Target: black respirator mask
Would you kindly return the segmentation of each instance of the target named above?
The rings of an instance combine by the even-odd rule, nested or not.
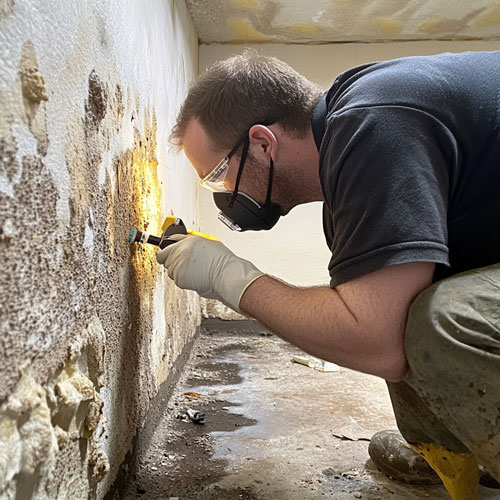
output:
[[[274,166],[272,158],[270,162],[269,175],[266,199],[264,205],[261,205],[248,195],[238,192],[239,185],[245,161],[248,153],[249,145],[249,138],[247,133],[243,143],[243,148],[234,190],[233,192],[214,192],[213,195],[215,204],[220,210],[218,217],[223,223],[231,229],[236,231],[259,230],[269,230],[276,224],[280,217],[281,213],[279,205],[271,202],[271,197]],[[239,146],[240,142],[231,153],[233,153]]]

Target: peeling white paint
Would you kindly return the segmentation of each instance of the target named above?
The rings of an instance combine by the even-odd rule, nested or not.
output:
[[[3,172],[0,172],[0,192],[6,196],[12,198],[14,195],[14,188],[12,184],[7,177]]]
[[[22,158],[27,155],[36,156],[37,154],[37,142],[25,122],[15,121],[12,125],[11,129],[13,137],[17,145],[16,160],[18,165],[18,169],[12,182],[13,186],[19,182],[22,172],[23,167],[22,164]]]
[[[12,238],[16,236],[16,230],[14,225],[11,219],[6,219],[3,225],[2,229],[2,233],[4,238],[8,239]]]
[[[94,245],[94,234],[92,230],[89,225],[89,221],[87,221],[85,225],[85,233],[83,245],[90,255],[94,254],[93,253]]]
[[[98,180],[100,188],[105,185],[107,174],[112,183],[113,188],[116,181],[116,176],[113,167],[117,151],[121,151],[122,144],[134,144],[134,128],[130,118],[131,110],[125,107],[124,117],[121,121],[120,130],[110,140],[109,149],[103,152],[98,172]]]
[[[162,273],[157,282],[153,294],[153,302],[152,306],[155,328],[153,332],[151,344],[151,352],[153,371],[155,375],[157,387],[166,379],[166,372],[164,362],[164,356],[173,357],[173,353],[168,351],[168,345],[169,337],[165,334],[168,330],[165,314],[165,306],[164,302],[165,292],[165,278]]]

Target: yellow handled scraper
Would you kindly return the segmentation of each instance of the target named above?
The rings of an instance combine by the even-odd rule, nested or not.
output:
[[[174,216],[167,216],[162,225],[162,235],[159,237],[146,232],[140,231],[135,227],[130,228],[128,241],[131,243],[135,242],[140,243],[148,243],[158,246],[162,249],[171,244],[176,243],[176,240],[172,240],[170,237],[175,234],[187,234],[200,236],[211,240],[220,241],[219,239],[211,235],[195,231],[187,228],[181,219]]]

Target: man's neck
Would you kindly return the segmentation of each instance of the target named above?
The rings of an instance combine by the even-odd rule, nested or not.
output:
[[[291,149],[291,162],[294,166],[294,177],[289,179],[293,186],[292,190],[297,205],[317,201],[323,201],[323,193],[320,181],[319,172],[319,154],[313,136],[312,129],[309,129],[307,135],[303,138],[294,140]]]

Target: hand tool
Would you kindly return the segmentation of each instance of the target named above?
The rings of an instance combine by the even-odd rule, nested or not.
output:
[[[205,422],[205,414],[197,410],[196,410],[189,408],[186,412],[187,415],[192,422],[196,424],[204,424]]]
[[[219,239],[208,234],[192,230],[187,228],[181,219],[174,216],[167,216],[162,225],[162,236],[156,236],[144,231],[139,231],[136,227],[132,227],[130,230],[128,239],[129,243],[137,242],[142,244],[147,243],[155,245],[162,249],[169,245],[177,242],[178,241],[170,238],[175,234],[194,235],[217,241],[221,241]]]

